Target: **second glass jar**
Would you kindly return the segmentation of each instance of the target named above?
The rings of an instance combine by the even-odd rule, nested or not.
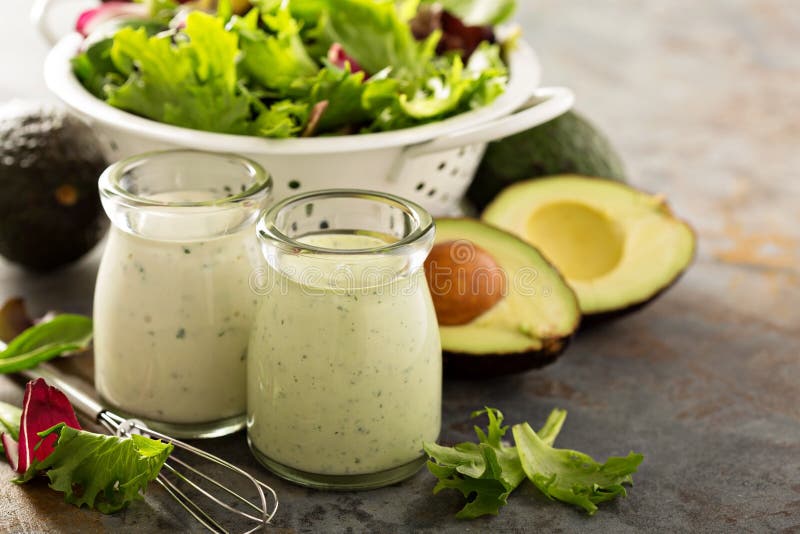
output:
[[[248,442],[257,458],[277,474],[306,486],[331,489],[358,489],[387,485],[413,475],[424,463],[422,441],[436,441],[440,430],[442,362],[438,325],[422,267],[434,239],[433,219],[420,206],[393,196],[369,191],[329,190],[292,197],[269,210],[257,228],[268,265],[258,285],[261,295],[249,347],[248,360]]]

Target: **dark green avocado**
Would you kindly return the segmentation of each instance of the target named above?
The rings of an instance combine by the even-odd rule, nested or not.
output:
[[[544,124],[489,144],[466,196],[475,208],[482,210],[507,186],[520,181],[545,176],[561,174],[576,174],[606,178],[622,182],[626,181],[622,161],[606,137],[584,117],[573,111],[568,112]]]
[[[97,190],[97,179],[107,164],[92,130],[81,121],[61,110],[38,104],[13,102],[0,107],[0,254],[8,260],[34,271],[52,270],[76,260],[89,251],[102,237],[107,226]]]

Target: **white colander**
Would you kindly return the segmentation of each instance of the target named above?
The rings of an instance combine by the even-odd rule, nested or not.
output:
[[[110,161],[144,152],[173,147],[181,147],[241,154],[258,161],[272,174],[276,201],[298,192],[335,187],[362,188],[385,191],[416,201],[436,216],[461,213],[461,201],[479,163],[487,142],[513,134],[555,118],[569,109],[574,99],[571,90],[557,87],[539,88],[540,65],[532,49],[524,41],[509,55],[510,77],[507,91],[490,106],[431,124],[390,132],[357,135],[292,139],[272,139],[212,133],[166,125],[119,110],[96,98],[83,88],[72,72],[69,60],[79,51],[83,39],[75,32],[62,38],[49,53],[45,65],[45,80],[48,88],[95,129]]]

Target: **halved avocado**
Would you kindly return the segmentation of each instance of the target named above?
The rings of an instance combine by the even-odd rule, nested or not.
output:
[[[425,264],[426,274],[439,319],[446,374],[469,376],[501,375],[543,366],[552,362],[561,354],[580,321],[580,312],[575,295],[555,268],[533,247],[509,233],[475,219],[436,219],[436,242]]]
[[[661,196],[648,194],[617,182],[575,175],[562,175],[518,183],[505,189],[484,211],[482,219],[509,231],[537,247],[560,271],[577,294],[582,312],[590,319],[597,316],[616,315],[639,308],[650,301],[673,283],[685,270],[694,258],[695,236],[690,227],[672,214]]]

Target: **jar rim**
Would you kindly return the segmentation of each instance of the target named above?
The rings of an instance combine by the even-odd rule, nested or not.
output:
[[[275,204],[264,213],[257,224],[257,232],[259,239],[268,240],[289,246],[296,253],[304,252],[331,255],[356,255],[392,253],[413,244],[434,229],[434,218],[419,204],[392,194],[379,191],[363,189],[333,188],[306,192],[289,197]],[[327,199],[330,198],[350,198],[376,201],[396,207],[408,215],[414,222],[414,228],[403,237],[394,242],[374,247],[348,249],[323,247],[302,242],[289,236],[278,228],[276,220],[281,211],[311,199]]]
[[[98,184],[101,196],[110,199],[119,199],[134,207],[224,207],[236,204],[262,194],[268,194],[272,188],[272,178],[259,163],[249,158],[234,153],[216,152],[181,148],[146,152],[128,157],[111,164],[104,170],[99,179]],[[251,185],[243,191],[222,197],[209,200],[191,201],[170,201],[150,198],[132,193],[120,184],[121,180],[125,173],[151,160],[166,156],[181,156],[193,157],[201,156],[206,157],[223,158],[237,163],[246,171],[251,180]]]

